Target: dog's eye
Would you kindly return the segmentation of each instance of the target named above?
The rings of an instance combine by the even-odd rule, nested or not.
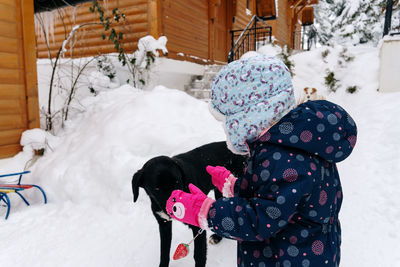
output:
[[[176,198],[175,197],[171,200],[175,203],[176,202]]]

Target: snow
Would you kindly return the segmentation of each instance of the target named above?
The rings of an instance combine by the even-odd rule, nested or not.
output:
[[[103,72],[98,71],[94,71],[90,73],[90,75],[88,79],[91,86],[96,92],[101,91],[103,91],[109,89],[113,89],[119,87],[120,85],[119,79],[116,77],[112,79],[102,73]]]
[[[21,146],[23,146],[25,150],[26,149],[34,150],[45,149],[49,147],[58,145],[58,137],[52,135],[52,134],[41,129],[35,128],[36,129],[27,130],[22,134],[20,142]]]
[[[66,47],[71,38],[74,36],[76,31],[80,28],[84,26],[85,25],[75,25],[70,32],[66,39],[63,41],[61,51],[62,56],[63,55],[67,52],[67,48]]]
[[[160,56],[158,50],[162,50],[163,54],[167,54],[168,52],[167,47],[166,49],[167,38],[166,36],[162,36],[157,39],[150,35],[147,35],[147,36],[140,38],[138,44],[138,49],[134,52],[133,56],[136,60],[135,66],[136,65],[141,66],[143,63],[147,53],[149,52],[151,53],[156,57]]]
[[[48,205],[42,205],[43,200],[39,191],[25,192],[32,205],[28,207],[19,199],[11,194],[12,207],[8,221],[0,219],[0,234],[5,241],[0,244],[1,266],[38,266],[42,267],[69,266],[157,266],[159,262],[159,245],[158,226],[151,212],[149,198],[142,189],[137,203],[132,203],[131,176],[150,158],[160,155],[174,155],[206,143],[225,139],[223,128],[209,113],[207,103],[195,99],[179,90],[158,86],[148,91],[137,90],[127,84],[119,88],[100,92],[97,96],[89,95],[79,101],[85,109],[70,119],[54,140],[39,130],[26,132],[22,141],[25,146],[33,142],[50,144],[51,148],[31,168],[32,173],[24,178],[25,183],[37,183],[45,189],[49,200]],[[347,54],[355,57],[353,61],[338,64],[344,47],[336,46],[332,48],[324,47],[292,56],[296,74],[293,80],[297,97],[305,86],[315,87],[330,100],[341,105],[352,115],[358,126],[359,132],[358,141],[352,155],[338,166],[344,190],[344,201],[340,215],[343,237],[341,267],[363,266],[368,267],[385,266],[400,266],[400,256],[397,252],[400,226],[399,220],[400,182],[397,176],[400,171],[400,140],[399,114],[400,93],[383,94],[378,92],[378,48],[366,46],[348,47]],[[218,246],[209,245],[208,266],[236,266],[236,242],[224,239]],[[24,151],[13,158],[0,161],[0,173],[11,171],[20,171],[32,155]],[[171,254],[178,243],[192,240],[191,230],[176,221],[173,225],[173,236]],[[333,69],[341,83],[335,94],[324,87],[325,69]],[[171,261],[170,266],[194,266],[192,250],[190,256],[180,261]],[[359,91],[353,94],[346,93],[346,88],[357,84]],[[324,60],[321,55],[327,49],[331,50]],[[263,48],[270,53],[274,52],[269,48]]]

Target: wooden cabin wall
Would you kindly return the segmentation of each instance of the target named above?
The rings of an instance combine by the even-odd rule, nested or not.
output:
[[[253,16],[256,15],[256,0],[250,0],[249,5],[251,13],[249,15],[246,11],[247,7],[246,8],[247,3],[245,2],[248,0],[234,0],[236,3],[236,10],[234,10],[234,15],[233,13],[235,20],[233,24],[232,23],[232,28],[233,30],[237,30],[244,29],[247,25]]]
[[[167,46],[169,58],[173,58],[189,60],[193,60],[197,58],[201,62],[202,59],[208,60],[209,56],[209,0],[164,0],[162,3],[162,26],[161,33],[168,38]]]
[[[46,44],[45,34],[41,32],[38,18],[35,19],[36,26],[37,46],[37,58],[48,58],[49,50],[54,58],[66,37],[75,25],[100,22],[98,14],[92,14],[89,9],[93,2],[87,2],[74,7],[67,7],[52,11],[55,17],[54,24],[54,37],[49,32],[49,49]],[[119,11],[124,13],[126,17],[126,21],[115,27],[117,31],[122,31],[124,34],[124,47],[126,51],[131,52],[135,51],[137,47],[137,43],[140,38],[148,34],[150,25],[149,20],[154,18],[149,16],[148,9],[148,0],[126,0],[122,1],[114,0],[107,0],[105,7],[109,15],[114,8],[118,8]],[[92,56],[101,53],[111,53],[116,52],[112,43],[108,40],[102,40],[101,33],[105,31],[103,25],[90,25],[78,30],[75,38],[71,40],[74,44],[72,57]],[[65,56],[71,56],[70,46],[67,46],[68,51]],[[39,13],[35,15],[38,16],[45,13]]]
[[[292,47],[292,44],[290,43],[291,37],[290,29],[291,21],[291,12],[290,5],[287,0],[278,0],[278,10],[277,19],[268,21],[266,22],[272,26],[272,34],[276,39],[278,44],[282,46],[287,45],[288,47]]]
[[[246,0],[227,0],[227,2],[215,0],[162,0],[162,28],[161,33],[168,38],[167,46],[169,53],[168,57],[172,58],[188,60],[203,64],[215,60],[218,62],[225,61],[228,53],[231,47],[231,40],[229,29],[244,29],[254,14],[256,9],[256,0],[249,0],[249,6],[252,14],[246,14]],[[219,17],[212,20],[212,16],[223,16],[220,14],[209,14],[216,12],[222,12],[218,6],[224,3],[226,6],[226,15],[227,20],[226,25],[227,28],[226,33],[227,46],[226,53],[223,57],[213,55],[216,44],[213,39],[222,37],[216,36],[212,25],[216,22]],[[214,3],[220,3],[216,8],[209,7]],[[233,17],[235,18],[233,23]]]
[[[39,127],[38,97],[37,90],[36,70],[35,41],[33,17],[33,1],[21,0],[1,0],[0,3],[0,108],[0,158],[12,156],[19,152],[22,149],[19,143],[22,132],[30,128]]]
[[[122,1],[114,0],[107,0],[108,11],[116,7],[125,14],[127,19],[126,24],[116,29],[123,29],[125,46],[127,51],[135,51],[138,39],[148,34],[158,37],[164,34],[168,39],[167,47],[169,51],[169,58],[189,60],[201,63],[205,63],[212,58],[212,34],[213,30],[211,26],[210,3],[220,1],[216,0],[126,0]],[[93,14],[88,10],[92,2],[80,4],[76,7],[67,7],[52,11],[55,17],[54,28],[54,37],[48,32],[50,47],[46,45],[45,35],[39,31],[38,20],[36,18],[37,58],[48,58],[50,49],[52,58],[56,55],[67,35],[74,25],[80,25],[85,23],[98,22],[98,15]],[[85,27],[78,30],[76,38],[71,40],[74,44],[74,49],[68,51],[65,55],[70,57],[73,50],[72,57],[79,57],[96,55],[100,53],[110,53],[115,52],[113,44],[106,40],[101,40],[101,33],[105,30],[99,25]],[[228,42],[227,47],[228,52],[230,48],[230,36],[229,29],[244,29],[256,11],[256,0],[232,0],[227,0],[227,38]],[[251,13],[246,12],[247,1],[250,9]]]

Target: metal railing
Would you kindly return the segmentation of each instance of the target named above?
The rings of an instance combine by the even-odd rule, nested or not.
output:
[[[393,27],[392,24],[392,18],[393,4],[393,0],[388,0],[386,5],[385,18],[383,33],[383,36],[390,35],[399,35],[400,33],[400,24]]]
[[[242,30],[231,30],[231,49],[228,55],[228,63],[238,59],[244,54],[249,51],[256,51],[260,47],[266,44],[271,42],[272,38],[272,27],[259,17],[254,15],[246,27]]]
[[[316,44],[318,40],[319,34],[316,28],[312,25],[306,25],[308,26],[303,26],[301,30],[295,31],[293,34],[294,38],[293,39],[293,49],[310,50],[312,46],[316,46]]]

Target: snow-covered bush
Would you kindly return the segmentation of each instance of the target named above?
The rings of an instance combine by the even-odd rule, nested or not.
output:
[[[322,51],[321,56],[324,62],[326,62],[326,59],[330,52],[330,50],[328,49],[326,49]]]
[[[353,61],[355,57],[353,55],[349,54],[347,47],[343,47],[343,48],[339,55],[338,64],[341,66],[346,63]]]
[[[161,50],[164,55],[168,53],[166,46],[167,39],[164,35],[157,40],[153,37],[149,35],[139,39],[137,50],[132,54],[128,54],[125,50],[123,40],[124,33],[114,26],[126,20],[126,17],[124,13],[119,11],[118,8],[114,8],[111,13],[107,9],[105,4],[100,4],[98,0],[93,0],[90,9],[90,13],[98,14],[99,18],[99,23],[104,27],[104,31],[101,34],[103,40],[108,39],[114,46],[115,50],[118,54],[118,60],[121,62],[122,66],[126,66],[131,74],[131,77],[125,83],[132,83],[135,88],[142,88],[147,84],[149,79],[149,72],[153,63],[155,62],[155,57],[159,56],[158,50]]]
[[[344,0],[320,0],[315,9],[316,27],[319,33],[321,43],[327,45],[334,43],[355,45],[365,43],[370,43],[377,45],[380,39],[382,38],[386,4],[387,0],[354,0],[350,1]],[[397,26],[396,22],[400,15],[400,6],[399,2],[394,1],[393,12],[393,26]]]
[[[340,85],[339,85],[338,81],[340,80],[336,79],[335,74],[332,70],[327,70],[327,73],[325,77],[324,76],[325,82],[325,84],[330,91],[332,92],[336,92]]]
[[[358,86],[350,86],[346,88],[346,92],[350,93],[351,94],[355,93],[359,90]]]
[[[294,66],[295,68],[294,62],[290,58],[292,52],[290,48],[287,48],[289,47],[285,45],[281,50],[281,51],[278,55],[278,56],[288,68],[292,77],[294,76]]]
[[[132,82],[135,88],[141,88],[148,83],[150,71],[155,61],[155,58],[159,56],[158,50],[161,50],[165,56],[168,52],[166,45],[167,41],[167,37],[162,36],[156,39],[152,36],[148,35],[139,39],[138,46],[137,50],[131,55],[127,55],[130,59],[128,65],[128,67],[132,75]]]
[[[112,89],[116,88],[120,86],[120,82],[116,74],[116,69],[114,65],[108,56],[104,55],[100,55],[99,57],[96,57],[97,64],[96,67],[96,71],[91,72],[88,79],[89,81],[89,88],[90,92],[96,95],[100,92],[108,89]]]
[[[104,75],[112,79],[116,77],[116,69],[114,65],[109,58],[105,55],[100,55],[100,56],[96,58],[97,64],[97,71],[102,73]]]
[[[34,129],[27,130],[23,132],[21,138],[20,143],[23,148],[24,152],[30,153],[33,155],[34,151],[43,150],[45,154],[48,150],[52,151],[53,147],[57,145],[59,138],[46,131],[41,129],[36,128]]]

